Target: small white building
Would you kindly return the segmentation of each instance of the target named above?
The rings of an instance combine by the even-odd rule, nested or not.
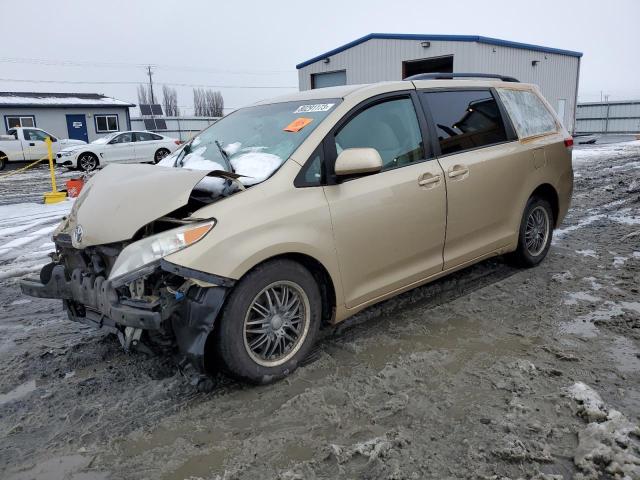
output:
[[[47,93],[25,92],[0,92],[0,134],[5,134],[10,128],[19,127],[33,127],[40,128],[60,138],[69,138],[90,142],[100,137],[112,132],[131,129],[129,110],[134,104],[98,94],[90,93]]]
[[[303,62],[297,65],[300,91],[336,85],[370,83],[384,81],[399,80],[421,73],[460,73],[464,72],[496,74],[514,77],[523,82],[537,84],[547,99],[556,109],[568,130],[574,131],[581,53],[565,50],[479,36],[461,35],[429,35],[372,33]]]

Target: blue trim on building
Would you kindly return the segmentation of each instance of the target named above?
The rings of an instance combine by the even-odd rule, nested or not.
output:
[[[4,115],[4,119],[5,131],[6,133],[10,128],[8,124],[8,118],[11,117],[31,117],[33,120],[33,127],[31,127],[32,128],[37,128],[36,119],[35,115],[31,114],[7,114],[9,115]],[[30,127],[24,127],[26,128],[30,128]]]
[[[498,46],[514,48],[569,56],[581,58],[584,54],[579,52],[554,48],[504,40],[488,37],[469,35],[440,35],[418,34],[400,34],[378,33],[372,33],[367,35],[296,65],[296,69],[300,69],[319,61],[337,54],[372,39],[412,40],[417,41],[449,41],[474,42]]]

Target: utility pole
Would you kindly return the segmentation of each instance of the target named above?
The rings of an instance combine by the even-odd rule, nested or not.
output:
[[[156,104],[155,99],[153,91],[153,86],[152,77],[153,73],[151,69],[151,65],[147,66],[147,73],[149,77],[150,97],[150,103],[152,104]]]

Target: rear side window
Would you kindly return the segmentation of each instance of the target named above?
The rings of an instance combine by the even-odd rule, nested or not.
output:
[[[500,97],[510,117],[520,139],[549,133],[556,132],[558,128],[555,119],[538,96],[534,93],[530,91],[505,89],[497,89]]]
[[[496,101],[490,90],[457,90],[453,91],[423,92],[423,99],[426,103],[431,114],[436,130],[442,155],[457,153],[504,142],[508,140],[503,121]]]

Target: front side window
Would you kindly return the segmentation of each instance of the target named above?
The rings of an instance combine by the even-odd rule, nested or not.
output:
[[[116,144],[129,143],[133,142],[132,133],[126,133],[119,135],[109,142],[111,144]]]
[[[35,117],[31,115],[27,116],[6,116],[6,125],[7,129],[15,128],[20,127],[35,127]]]
[[[507,134],[497,103],[490,90],[453,90],[451,91],[436,91],[423,93],[423,98],[429,108],[435,126],[442,155],[457,153],[507,141]]]
[[[367,108],[359,113],[343,126],[335,136],[336,151],[338,155],[344,150],[351,148],[373,148],[377,150],[383,160],[383,171],[411,164],[425,159],[422,137],[414,106],[410,97],[385,101]]]
[[[530,91],[506,89],[500,88],[498,92],[511,119],[520,139],[556,132],[558,127],[554,118],[542,101],[536,94]]]
[[[117,131],[119,130],[118,119],[118,115],[95,115],[96,129],[96,133],[105,133]]]
[[[26,129],[23,131],[25,140],[34,141],[45,141],[45,139],[50,136],[45,132],[40,130],[32,129]]]

